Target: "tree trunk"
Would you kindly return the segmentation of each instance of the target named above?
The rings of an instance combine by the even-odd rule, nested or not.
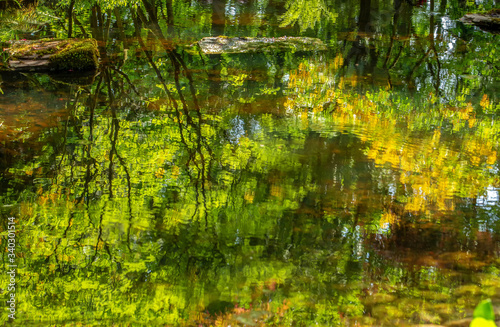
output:
[[[212,36],[217,36],[224,35],[225,25],[225,12],[226,0],[213,0],[212,5]]]
[[[360,9],[358,21],[359,31],[366,32],[370,32],[370,28],[371,26],[370,22],[371,6],[371,0],[360,0]]]
[[[73,10],[75,2],[75,0],[71,0],[68,10],[68,38],[70,38],[72,37],[73,23]]]

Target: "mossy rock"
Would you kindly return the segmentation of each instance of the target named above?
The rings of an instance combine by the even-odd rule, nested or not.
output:
[[[438,292],[434,291],[427,291],[425,290],[421,292],[421,297],[424,299],[437,302],[443,302],[448,300],[452,297],[449,294],[445,293]]]
[[[480,286],[473,284],[467,284],[469,285],[464,285],[457,287],[454,291],[454,295],[457,297],[465,297],[465,300],[470,300],[470,298],[476,296],[480,296],[482,292],[482,290]]]
[[[15,41],[8,50],[10,55],[9,62],[9,67],[13,70],[35,70],[66,71],[70,70],[79,71],[83,71],[96,70],[99,64],[98,55],[97,41],[93,39],[44,39],[33,41]]]
[[[221,54],[271,52],[278,52],[289,51],[293,52],[302,51],[313,51],[326,50],[327,48],[320,39],[307,37],[279,37],[275,38],[259,37],[232,37],[221,36],[217,37],[205,37],[190,47],[189,52],[196,52],[196,47],[205,54]]]
[[[402,310],[401,310],[395,306],[385,304],[381,304],[372,308],[371,313],[374,317],[388,321],[392,320],[396,318],[401,318],[405,317],[405,313],[407,314],[409,313]]]
[[[364,304],[370,306],[378,304],[386,303],[390,303],[394,302],[397,298],[395,295],[383,293],[376,293],[364,299]]]

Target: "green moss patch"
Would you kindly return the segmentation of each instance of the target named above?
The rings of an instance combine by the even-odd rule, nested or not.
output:
[[[22,67],[29,68],[30,65],[38,66],[42,66],[50,70],[60,71],[65,70],[95,70],[99,65],[97,43],[95,39],[68,39],[64,40],[56,39],[44,39],[35,41],[16,41],[9,50],[11,63],[12,67],[14,62],[17,67]]]

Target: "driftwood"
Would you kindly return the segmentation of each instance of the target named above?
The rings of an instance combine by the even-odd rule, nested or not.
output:
[[[489,12],[485,13],[467,14],[462,17],[460,21],[466,24],[470,24],[475,25],[484,30],[496,34],[500,34],[500,9],[494,9]]]
[[[9,52],[9,69],[16,71],[82,71],[95,70],[98,66],[98,55],[97,42],[92,39],[68,39],[64,40],[50,39],[32,41],[15,41],[7,51]]]
[[[311,51],[326,50],[326,47],[320,39],[305,37],[287,37],[286,36],[277,38],[255,37],[206,37],[195,44],[192,45],[192,49],[198,46],[201,51],[206,54],[241,53],[247,53],[281,51]]]

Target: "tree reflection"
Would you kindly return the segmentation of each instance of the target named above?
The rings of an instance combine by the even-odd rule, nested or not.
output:
[[[463,33],[461,26],[445,28],[437,17],[451,10],[448,1],[430,2],[424,9],[406,1],[361,0],[344,11],[345,3],[321,4],[329,12],[347,13],[303,32],[321,36],[328,29],[329,51],[322,53],[280,53],[207,56],[187,54],[174,40],[183,27],[198,34],[224,35],[235,28],[227,0],[188,9],[182,2],[143,1],[138,7],[88,5],[89,14],[73,8],[74,27],[62,32],[80,36],[87,32],[99,41],[102,64],[92,85],[62,85],[39,77],[40,85],[57,93],[65,104],[55,109],[54,120],[24,139],[25,144],[44,144],[35,148],[23,147],[9,120],[2,150],[2,216],[16,215],[24,227],[18,236],[26,269],[20,272],[19,300],[26,304],[26,321],[38,321],[40,306],[46,311],[40,323],[113,321],[177,325],[232,323],[331,325],[352,324],[442,323],[460,318],[478,297],[495,293],[500,282],[496,274],[499,250],[498,201],[480,205],[485,190],[498,193],[498,101],[494,89],[496,75],[486,68],[498,63],[482,51],[496,47],[497,40],[481,34],[472,55],[460,49],[464,43],[452,33]],[[265,22],[281,23],[271,12],[299,9],[271,2],[255,5],[263,19],[239,29],[238,33],[279,35],[292,31]],[[471,80],[461,76],[467,68],[485,73]],[[483,54],[487,61],[473,59]]]

